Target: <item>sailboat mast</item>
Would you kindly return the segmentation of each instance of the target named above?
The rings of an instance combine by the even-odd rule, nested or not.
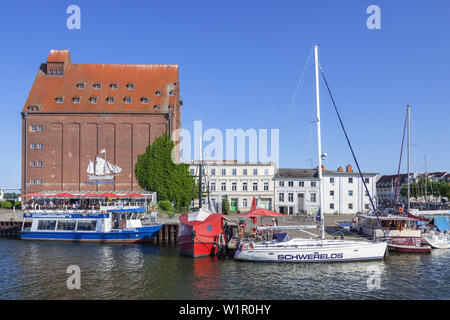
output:
[[[318,50],[318,46],[314,44],[315,62],[315,73],[316,103],[317,121],[316,119],[317,127],[318,154],[318,167],[319,189],[320,212],[321,226],[321,239],[325,239],[324,226],[324,209],[323,211],[324,205],[323,189],[322,176],[322,161],[321,140],[320,117],[320,108],[319,85],[319,67]]]
[[[407,152],[407,199],[407,213],[411,212],[410,211],[410,105],[408,105],[407,108],[407,117],[408,121],[407,132],[408,137]]]
[[[202,208],[202,177],[203,173],[202,162],[202,138],[200,137],[199,163],[199,208]]]
[[[426,153],[425,155],[425,190],[424,194],[425,200],[425,205],[427,208],[428,210],[427,201],[427,164]]]

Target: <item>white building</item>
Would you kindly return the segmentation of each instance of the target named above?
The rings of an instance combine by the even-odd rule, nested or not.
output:
[[[303,212],[316,213],[320,205],[318,179],[318,174],[317,169],[279,169],[274,178],[275,182],[275,209],[280,212],[296,215]],[[324,206],[323,211],[328,214],[355,214],[359,212],[364,212],[371,211],[372,207],[370,201],[358,172],[353,172],[352,167],[348,165],[345,172],[341,167],[336,171],[332,171],[323,169],[322,174],[324,194]],[[364,180],[376,206],[376,200],[374,196],[376,192],[376,173],[363,173]]]
[[[319,199],[318,177],[316,169],[283,169],[279,168],[274,178],[275,184],[275,211],[282,213],[296,215],[299,213],[317,213],[320,204]]]
[[[215,211],[222,212],[222,203],[223,199],[227,199],[230,205],[231,211],[240,212],[244,212],[250,210],[253,198],[255,196],[258,207],[269,209],[273,209],[274,199],[274,183],[273,178],[275,170],[275,165],[271,163],[242,163],[235,161],[225,161],[221,162],[209,161],[204,161],[203,172],[205,179],[203,179],[203,190],[207,191],[205,180],[209,183],[210,198],[212,203],[215,204]],[[190,167],[190,174],[198,177],[198,165],[193,163]]]

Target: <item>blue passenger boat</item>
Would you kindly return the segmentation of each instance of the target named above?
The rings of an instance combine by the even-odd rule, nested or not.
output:
[[[137,208],[118,208],[103,210],[35,210],[27,211],[24,215],[24,220],[20,234],[20,238],[24,240],[42,240],[65,241],[111,242],[143,242],[151,240],[156,236],[162,225],[153,221],[144,221],[145,210],[142,206]]]

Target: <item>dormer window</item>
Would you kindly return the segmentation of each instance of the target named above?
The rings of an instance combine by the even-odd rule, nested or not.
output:
[[[168,108],[169,110],[173,110],[173,106],[171,105],[169,105]]]
[[[114,97],[109,97],[106,99],[108,104],[113,104],[114,102]]]
[[[56,97],[55,101],[56,99],[56,103],[61,104],[59,103],[63,103],[63,99],[64,101],[63,97]]]
[[[155,92],[156,96],[161,96],[161,91],[160,90],[156,90]]]
[[[141,99],[141,103],[144,104],[148,104],[149,102],[149,98],[147,97],[142,97]]]
[[[81,98],[79,97],[73,97],[72,102],[73,100],[73,103],[79,104],[81,100]]]
[[[132,100],[132,98],[130,97],[125,97],[124,100],[126,104],[131,104]]]
[[[37,105],[31,105],[26,108],[30,111],[39,111],[39,106]]]
[[[97,97],[93,97],[89,98],[89,99],[91,103],[92,104],[96,104],[97,102]]]
[[[85,88],[85,84],[83,83],[79,83],[76,85],[78,89],[84,89]]]
[[[111,83],[110,86],[111,89],[117,90],[118,88],[118,87],[117,83]]]
[[[94,83],[93,86],[93,88],[99,90],[97,89],[101,89],[101,84],[99,83]]]
[[[135,84],[129,83],[125,86],[127,86],[128,90],[134,90],[134,85]]]
[[[169,94],[170,96],[174,96],[175,94],[176,93],[172,90],[170,90]]]
[[[157,105],[155,105],[154,108],[155,110],[159,110],[161,108]]]

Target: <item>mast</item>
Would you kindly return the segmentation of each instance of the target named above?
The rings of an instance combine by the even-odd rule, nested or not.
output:
[[[410,105],[408,105],[407,108],[407,119],[408,123],[407,128],[408,141],[407,148],[407,195],[407,214],[409,214],[410,210]]]
[[[318,167],[319,189],[320,209],[321,229],[321,237],[322,241],[325,237],[324,228],[324,214],[323,210],[324,204],[323,190],[322,175],[322,161],[321,140],[320,117],[320,108],[319,85],[319,67],[318,50],[318,46],[314,44],[315,62],[315,73],[316,103],[317,121],[316,119],[317,127],[317,131],[318,153]]]
[[[425,204],[427,209],[428,209],[427,198],[427,164],[426,153],[425,156]]]
[[[199,207],[201,210],[202,206],[202,176],[203,172],[202,165],[202,137],[200,137],[200,142],[199,163]]]

